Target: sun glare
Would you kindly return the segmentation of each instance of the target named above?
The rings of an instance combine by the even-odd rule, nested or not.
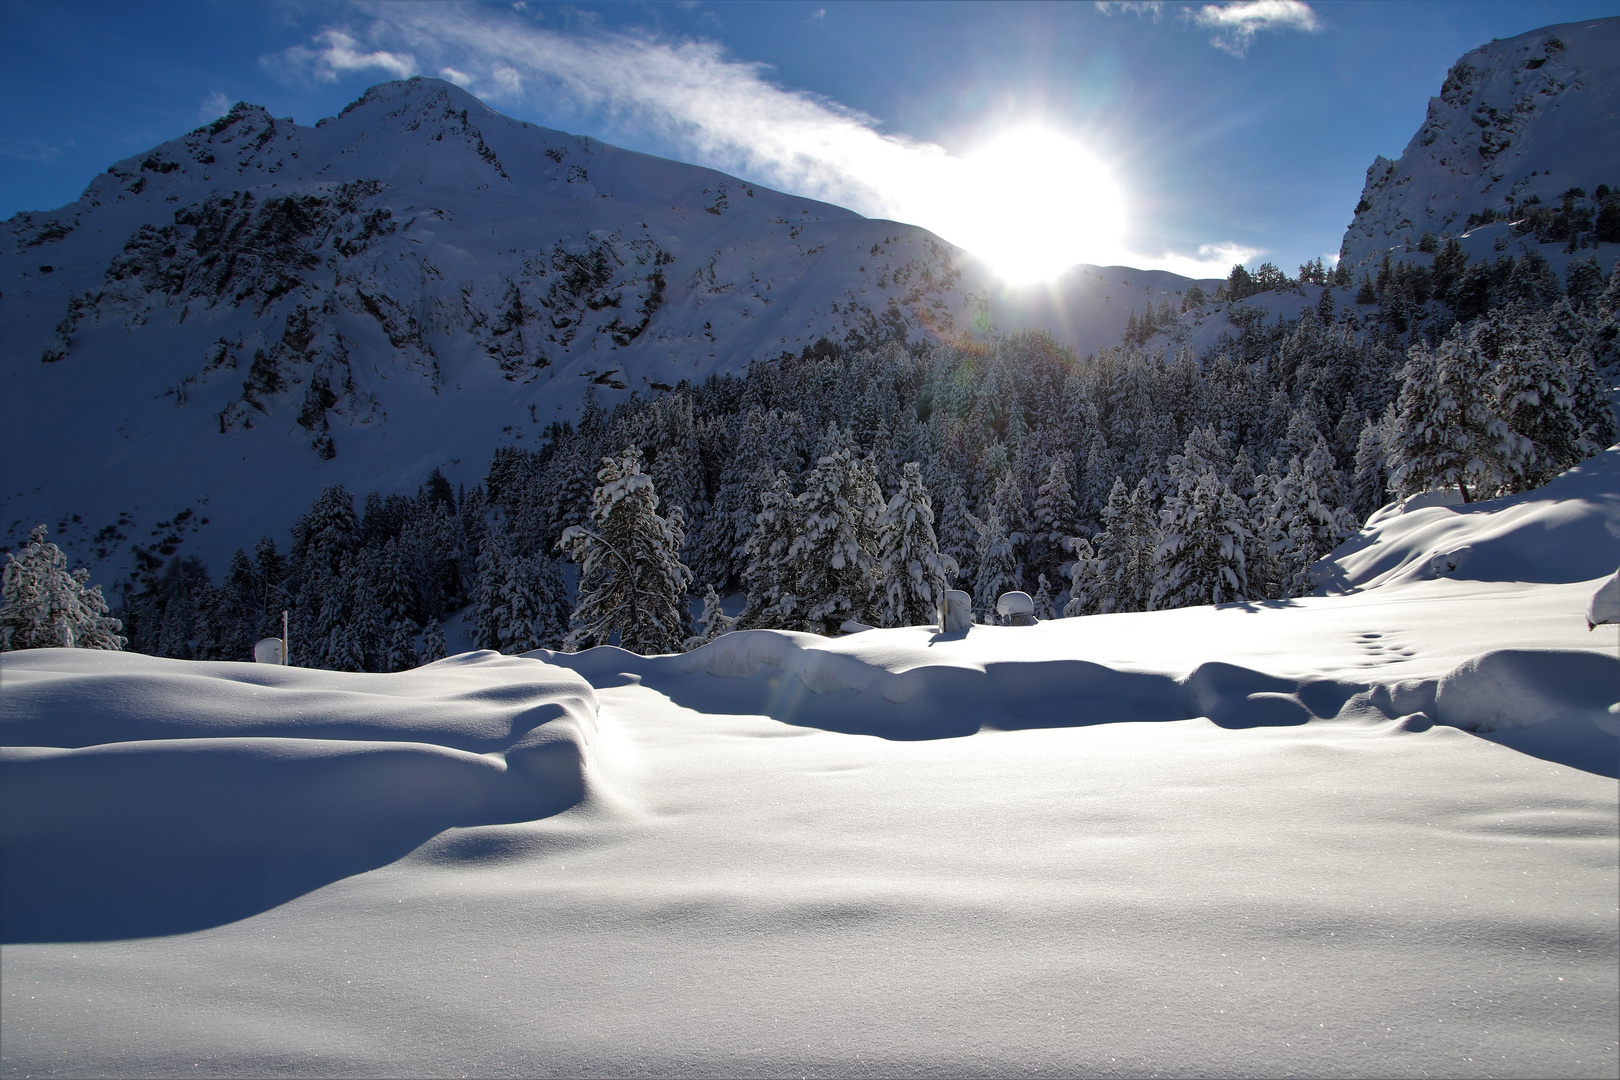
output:
[[[1052,279],[1076,263],[1109,261],[1120,253],[1124,226],[1123,198],[1111,172],[1076,139],[1050,128],[1032,125],[1004,131],[966,155],[941,162],[940,174],[919,197],[915,219],[951,242],[972,252],[1009,284],[1028,284]]]

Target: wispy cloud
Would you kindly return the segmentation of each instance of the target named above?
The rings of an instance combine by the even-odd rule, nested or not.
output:
[[[1224,275],[1230,266],[1205,262],[1249,253],[1237,247],[1209,248],[1195,256],[1146,257],[1126,252],[1118,243],[1123,213],[1106,169],[1095,164],[1071,136],[1040,131],[1018,143],[1019,161],[953,154],[941,145],[884,132],[876,119],[823,97],[776,84],[767,65],[737,60],[713,42],[604,31],[564,33],[482,5],[396,4],[372,3],[355,7],[368,24],[324,29],[310,43],[265,58],[266,65],[290,78],[336,79],[342,73],[376,70],[397,76],[431,71],[497,103],[542,102],[575,110],[632,139],[645,138],[689,160],[789,192],[845,206],[862,214],[918,224],[997,263],[998,236],[1042,237],[1048,248],[1072,254],[1072,261],[1117,262]]]
[[[1261,250],[1234,244],[1202,244],[1195,255],[1168,252],[1144,261],[1152,268],[1164,270],[1194,278],[1226,278],[1234,264],[1247,263],[1265,252]]]
[[[341,29],[326,29],[316,35],[310,46],[295,46],[265,58],[265,65],[296,82],[308,78],[320,82],[334,82],[341,76],[354,72],[377,71],[402,79],[417,74],[416,60],[411,54],[381,50],[363,51],[355,37]]]
[[[48,143],[37,139],[19,140],[0,138],[0,155],[35,164],[44,164],[55,160],[65,150],[76,145],[71,138],[58,142]]]
[[[1160,0],[1095,0],[1094,6],[1104,14],[1111,15],[1118,13],[1132,13],[1139,16],[1148,15],[1156,21],[1162,14],[1164,3]]]
[[[1178,8],[1182,21],[1213,32],[1209,43],[1235,56],[1243,58],[1256,35],[1264,31],[1280,30],[1319,31],[1321,26],[1312,8],[1303,0],[1223,0],[1223,2]],[[1094,6],[1105,15],[1130,13],[1150,17],[1157,23],[1167,7],[1161,0],[1095,0]]]
[[[209,122],[224,115],[230,109],[230,104],[224,93],[214,89],[200,105],[197,114],[197,119],[202,122]]]
[[[1193,17],[1198,26],[1215,31],[1210,43],[1236,56],[1244,56],[1254,37],[1262,31],[1291,29],[1306,32],[1318,32],[1321,26],[1309,5],[1301,0],[1237,0],[1222,4],[1209,4],[1201,7]]]

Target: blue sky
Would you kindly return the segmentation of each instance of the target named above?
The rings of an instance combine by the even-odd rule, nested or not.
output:
[[[1451,62],[1476,45],[1550,24],[1620,14],[1620,5],[1579,0],[1318,2],[987,4],[860,3],[478,4],[175,1],[157,4],[0,0],[0,216],[65,204],[110,163],[180,134],[245,99],[306,124],[335,113],[372,83],[410,73],[452,78],[507,114],[608,142],[723,169],[753,181],[931,227],[967,247],[994,246],[998,236],[1037,231],[1061,239],[1059,257],[1184,269],[1269,259],[1286,268],[1336,250],[1372,156],[1400,154]]]

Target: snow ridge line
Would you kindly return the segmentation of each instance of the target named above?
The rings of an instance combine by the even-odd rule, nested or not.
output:
[[[684,706],[705,711],[763,714],[796,725],[903,740],[966,736],[981,730],[1090,725],[1098,723],[1208,718],[1223,727],[1288,726],[1319,720],[1400,720],[1409,731],[1440,724],[1482,734],[1572,720],[1588,720],[1610,734],[1620,735],[1620,716],[1610,710],[1620,686],[1620,661],[1595,652],[1523,649],[1495,650],[1470,659],[1439,679],[1355,681],[1280,677],[1226,662],[1205,662],[1183,677],[1161,672],[1123,670],[1079,659],[986,663],[976,666],[935,663],[894,670],[833,649],[826,638],[784,631],[754,630],[730,633],[690,653],[646,658],[610,647],[572,655],[543,652],[528,654],[573,669],[599,687],[636,679]]]

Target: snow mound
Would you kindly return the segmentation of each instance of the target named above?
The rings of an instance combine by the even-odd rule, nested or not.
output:
[[[1435,705],[1439,722],[1477,732],[1486,733],[1579,719],[1589,720],[1611,734],[1620,735],[1620,717],[1610,710],[1620,707],[1620,661],[1600,654],[1543,650],[1499,650],[1471,659],[1441,679],[1436,690]]]
[[[0,843],[6,871],[0,879],[0,941],[75,940],[180,932],[242,918],[345,876],[385,865],[450,827],[531,820],[559,812],[584,799],[597,717],[595,692],[576,674],[531,660],[473,652],[400,674],[353,674],[235,663],[197,663],[115,653],[54,649],[5,654],[0,663],[6,693],[0,704]]]
[[[1620,561],[1620,446],[1616,446],[1569,470],[1539,489],[1483,503],[1435,505],[1436,500],[1420,496],[1378,512],[1359,535],[1349,540],[1315,568],[1324,593],[1445,577],[1481,581],[1568,583],[1586,581],[1612,574]]]

